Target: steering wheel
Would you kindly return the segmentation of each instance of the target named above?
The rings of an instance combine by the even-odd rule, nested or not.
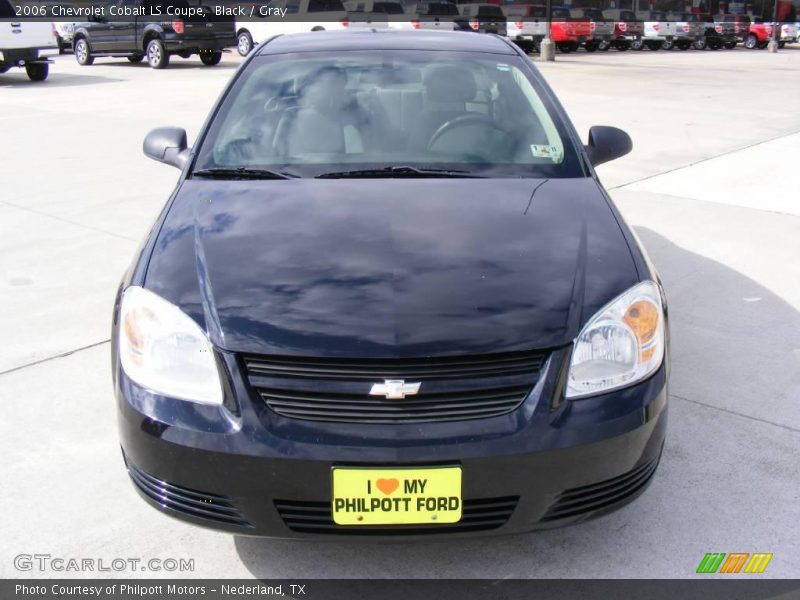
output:
[[[494,120],[481,113],[471,112],[459,116],[446,122],[439,127],[431,137],[428,143],[428,150],[432,150],[435,143],[446,134],[463,127],[478,125],[493,129],[508,136],[508,132],[497,124]]]

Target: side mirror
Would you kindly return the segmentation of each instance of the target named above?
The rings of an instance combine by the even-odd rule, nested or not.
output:
[[[593,166],[597,166],[604,163],[621,157],[629,153],[632,149],[632,141],[629,135],[624,131],[615,127],[603,126],[594,126],[590,128],[588,142],[585,149]]]
[[[167,127],[155,129],[149,132],[145,138],[143,144],[143,151],[145,155],[154,160],[182,169],[188,160],[189,154],[187,142],[187,135],[185,130],[181,128]]]

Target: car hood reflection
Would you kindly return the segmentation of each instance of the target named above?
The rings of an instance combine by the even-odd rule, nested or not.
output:
[[[555,347],[570,343],[591,313],[638,280],[633,260],[615,218],[593,179],[498,179],[453,179],[237,181],[185,180],[164,223],[146,276],[146,286],[180,307],[207,328],[214,344],[226,350],[271,354],[390,357],[479,353]]]

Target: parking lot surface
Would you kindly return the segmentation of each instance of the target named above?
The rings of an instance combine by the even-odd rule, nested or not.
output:
[[[692,577],[705,552],[774,552],[764,577],[796,577],[800,570],[800,544],[797,534],[797,487],[800,473],[800,191],[795,173],[800,163],[800,48],[788,47],[777,54],[756,51],[607,53],[559,55],[555,63],[537,63],[583,136],[594,123],[626,128],[634,140],[633,153],[598,169],[602,179],[649,252],[665,283],[672,325],[672,367],[669,432],[661,468],[646,494],[612,515],[565,529],[489,539],[393,544],[283,541],[236,537],[192,527],[157,513],[137,497],[125,473],[117,440],[108,343],[112,300],[119,280],[170,191],[178,172],[143,157],[141,140],[149,129],[168,124],[187,128],[191,141],[240,58],[228,53],[218,67],[203,67],[197,59],[175,59],[168,70],[158,71],[120,59],[99,59],[93,67],[79,67],[70,55],[57,58],[47,82],[31,83],[19,69],[0,76],[0,129],[4,143],[0,201],[0,401],[6,412],[0,430],[5,505],[0,518],[4,539],[0,553],[0,576],[84,576],[92,573],[19,572],[12,561],[20,553],[110,560],[117,558],[194,558],[194,572],[109,572],[107,576],[296,577],[557,577]]]

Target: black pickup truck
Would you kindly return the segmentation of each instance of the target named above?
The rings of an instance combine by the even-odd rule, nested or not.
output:
[[[145,59],[151,67],[158,69],[167,68],[171,54],[186,58],[198,53],[204,65],[213,66],[220,62],[223,49],[237,45],[234,18],[215,15],[210,7],[199,5],[191,5],[185,0],[120,0],[103,6],[103,16],[94,16],[90,22],[77,24],[74,29],[73,48],[77,62],[82,65],[91,65],[97,56],[127,57],[130,62],[137,63]]]

